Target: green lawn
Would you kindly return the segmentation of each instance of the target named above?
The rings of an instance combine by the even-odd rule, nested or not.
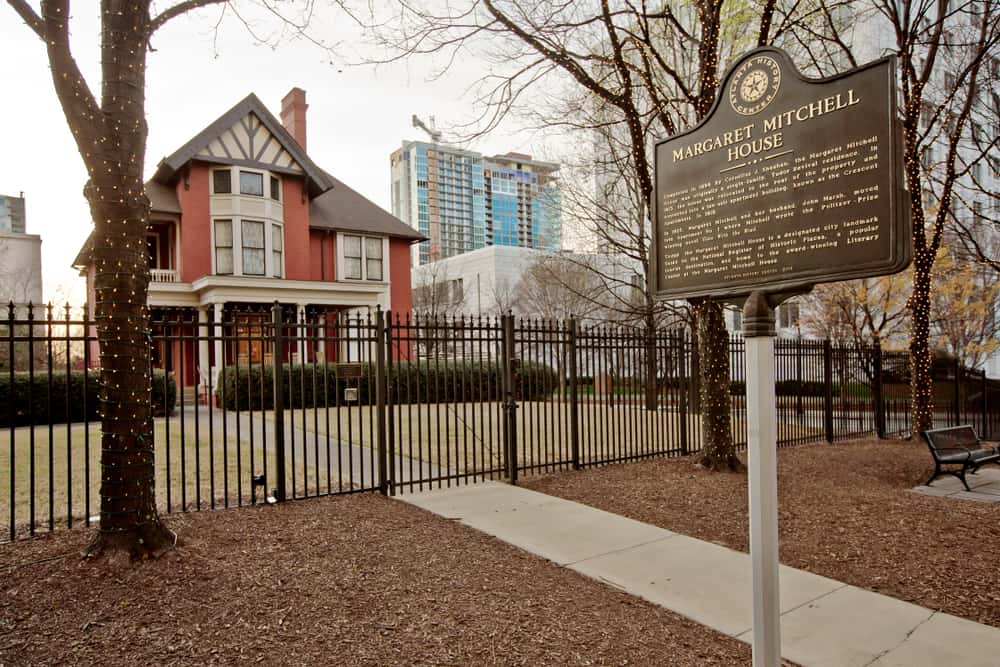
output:
[[[235,413],[228,413],[226,431],[223,435],[223,410],[212,410],[214,435],[211,439],[207,415],[203,412],[197,427],[187,412],[182,431],[180,415],[155,420],[157,501],[161,509],[204,508],[250,501],[250,474],[267,471],[269,489],[276,485],[272,434],[267,434],[267,456],[262,447],[263,419],[273,427],[273,413],[254,412],[252,419],[244,415],[237,438]],[[504,419],[498,402],[398,405],[390,411],[392,446],[397,456],[460,473],[500,471],[504,464]],[[286,481],[289,495],[307,495],[360,487],[359,460],[364,459],[363,484],[373,485],[373,458],[351,454],[349,444],[373,450],[377,445],[375,410],[369,406],[286,410]],[[99,512],[100,422],[53,425],[50,456],[49,427],[34,427],[34,519],[39,528],[48,525],[51,469],[52,515],[57,524],[64,524],[70,512],[76,521]],[[672,411],[646,412],[635,399],[582,398],[578,410],[580,463],[626,459],[680,447],[681,415]],[[572,462],[568,402],[555,400],[520,402],[515,416],[519,466],[551,469]],[[15,524],[24,527],[31,517],[32,479],[31,428],[0,429],[0,532],[9,530],[11,487],[10,470],[14,473]],[[688,451],[700,449],[700,415],[687,415]],[[820,437],[822,430],[789,423],[783,434]],[[397,469],[404,478],[410,467],[417,474],[428,474],[406,460],[399,460]],[[734,432],[746,430],[741,416],[734,416]],[[14,463],[10,459],[10,434],[14,436]],[[349,461],[356,469],[351,480]],[[253,424],[252,445],[249,423]]]
[[[167,511],[168,489],[171,511],[201,507],[221,506],[250,500],[250,474],[263,472],[265,460],[260,441],[260,419],[254,421],[255,434],[253,448],[245,427],[238,440],[231,427],[223,439],[220,411],[215,411],[215,436],[210,439],[207,416],[199,419],[197,439],[194,419],[187,418],[182,431],[179,416],[155,420],[154,435],[156,446],[156,495],[161,511]],[[49,495],[51,469],[52,513],[55,523],[64,525],[70,511],[75,521],[83,520],[88,514],[87,491],[90,495],[89,514],[93,516],[99,513],[101,422],[53,425],[50,451],[49,426],[34,427],[34,515],[37,526],[47,526],[50,512]],[[32,489],[32,430],[23,426],[14,430],[14,463],[11,467],[10,429],[0,429],[0,525],[5,533],[9,530],[11,485],[10,470],[14,473],[15,524],[22,527],[30,521]],[[269,442],[266,462],[270,479],[275,469],[275,458]],[[315,466],[310,462],[305,472],[314,478]],[[301,459],[297,463],[297,474],[301,477],[303,467]],[[296,488],[303,489],[300,478]]]

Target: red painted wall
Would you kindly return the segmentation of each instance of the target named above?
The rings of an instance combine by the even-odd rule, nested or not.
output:
[[[187,188],[182,174],[175,187],[182,212],[180,234],[181,248],[180,277],[182,282],[191,282],[203,276],[211,274],[211,257],[212,249],[209,207],[209,167],[203,163],[191,162]]]
[[[309,254],[310,274],[310,280],[331,282],[335,280],[335,234],[321,230],[310,230],[310,250]],[[325,255],[325,265],[323,257]]]
[[[398,314],[402,317],[412,309],[411,269],[410,262],[411,258],[409,241],[402,239],[389,238],[389,262],[390,294],[391,310]]]
[[[292,280],[304,280],[317,279],[312,277],[312,262],[307,260],[311,257],[308,200],[304,202],[302,197],[303,179],[286,176],[282,179],[282,189],[284,216],[285,278]]]

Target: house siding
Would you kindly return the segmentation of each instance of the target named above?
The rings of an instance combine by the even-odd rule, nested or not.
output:
[[[212,273],[212,251],[211,222],[209,210],[209,185],[210,175],[208,165],[194,162],[189,165],[190,169],[186,186],[184,178],[179,179],[176,185],[178,199],[183,213],[181,217],[182,231],[180,235],[182,260],[180,274],[182,282],[191,282],[201,277]]]
[[[292,280],[313,280],[318,279],[312,275],[312,262],[306,260],[311,257],[310,241],[308,197],[303,198],[303,179],[285,176],[282,180],[282,188],[284,219],[285,264],[285,278]]]

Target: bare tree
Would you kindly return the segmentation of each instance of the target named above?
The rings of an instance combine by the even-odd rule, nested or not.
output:
[[[968,367],[980,367],[1000,349],[997,311],[1000,306],[1000,274],[970,259],[951,245],[944,245],[938,250],[931,301],[931,340],[935,347],[946,351]]]
[[[872,5],[857,3],[862,7],[873,6],[874,18],[886,23],[894,38],[900,70],[900,87],[903,136],[903,164],[909,194],[914,262],[912,293],[909,300],[911,327],[910,348],[913,433],[933,427],[931,359],[931,312],[934,267],[947,227],[954,220],[957,206],[966,189],[963,183],[971,181],[974,190],[979,168],[996,150],[999,138],[995,132],[990,139],[975,127],[989,115],[996,91],[995,61],[1000,55],[1000,2],[989,0],[950,2],[946,0],[876,0]],[[993,97],[978,94],[992,86]],[[987,110],[981,108],[988,97]]]
[[[904,343],[909,329],[908,306],[907,300],[913,273],[908,271],[895,275],[823,284],[818,286],[809,294],[799,299],[802,306],[802,327],[811,335],[838,340],[852,340],[858,344],[900,345]]]
[[[414,311],[429,319],[434,320],[456,315],[464,311],[465,300],[464,293],[464,286],[461,279],[452,279],[445,262],[432,262],[415,273],[415,283],[413,289],[413,307]]]
[[[526,316],[537,317],[547,320],[564,320],[572,317],[582,323],[609,321],[617,296],[609,291],[601,276],[611,272],[597,268],[600,259],[594,257],[546,254],[538,257],[523,274],[514,292],[513,299],[515,311]]]
[[[223,0],[179,0],[165,5],[155,14],[152,0],[102,0],[99,7],[101,22],[100,37],[101,83],[97,95],[83,76],[70,46],[70,0],[42,0],[38,11],[25,0],[6,1],[46,48],[54,88],[89,176],[84,191],[93,218],[96,306],[101,362],[102,443],[100,528],[89,553],[127,553],[134,557],[156,555],[176,539],[158,517],[155,499],[154,460],[150,390],[147,296],[149,278],[145,240],[150,210],[143,183],[147,130],[145,114],[146,58],[155,33],[172,20],[195,9],[213,5],[235,13],[234,4]],[[265,9],[298,34],[305,35],[306,19],[287,14],[271,0],[260,0]],[[305,0],[302,17],[309,17],[313,2]]]

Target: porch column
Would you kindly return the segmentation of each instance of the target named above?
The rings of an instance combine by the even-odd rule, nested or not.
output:
[[[298,343],[296,346],[296,354],[298,355],[299,363],[304,364],[308,362],[309,341],[311,337],[311,331],[307,326],[297,326],[297,333]],[[306,324],[306,303],[296,303],[296,322],[300,325]]]
[[[218,375],[223,363],[223,331],[222,327],[223,315],[223,303],[213,303],[213,320],[212,333],[214,348],[214,363],[212,371],[212,386],[217,388],[219,379]]]
[[[198,377],[199,396],[203,395],[207,390],[208,376],[210,363],[208,333],[209,335],[208,316],[208,305],[200,305],[197,307],[198,317],[198,322],[195,334],[197,339],[198,353],[196,368],[196,372]]]
[[[317,338],[318,338],[317,349],[318,360],[322,361],[323,363],[327,363],[326,352],[327,322],[327,313],[325,309],[320,313],[318,321]]]

